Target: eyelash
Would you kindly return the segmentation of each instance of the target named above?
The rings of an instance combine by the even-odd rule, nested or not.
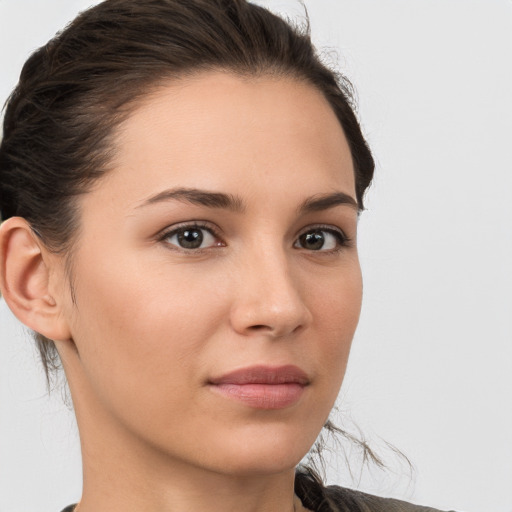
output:
[[[175,250],[187,253],[201,253],[213,247],[222,247],[226,245],[223,243],[204,248],[190,249],[184,248],[168,242],[167,240],[172,237],[188,230],[202,230],[206,231],[215,238],[220,240],[221,237],[217,230],[208,223],[197,221],[196,222],[188,223],[173,227],[170,229],[165,231],[158,237],[158,241],[165,243],[169,246],[172,246],[172,249]]]
[[[158,237],[158,241],[172,247],[172,249],[186,253],[194,253],[199,254],[212,248],[225,246],[225,242],[220,242],[215,245],[203,248],[196,248],[188,249],[168,242],[169,238],[189,230],[202,230],[207,231],[210,235],[219,240],[221,239],[219,232],[209,223],[196,221],[191,223],[183,224],[165,231]],[[336,237],[337,247],[329,250],[311,250],[307,252],[327,255],[336,253],[352,245],[352,239],[345,234],[341,229],[337,229],[327,225],[313,225],[302,231],[297,237],[293,245],[294,248],[308,250],[303,247],[297,247],[296,245],[300,238],[304,235],[315,232],[326,232]]]
[[[309,226],[298,235],[294,247],[296,242],[300,239],[300,237],[306,234],[316,232],[324,232],[328,233],[332,235],[336,238],[337,245],[334,249],[328,250],[320,250],[316,251],[312,250],[308,252],[318,253],[326,255],[333,254],[337,253],[347,248],[352,246],[352,239],[347,236],[341,229],[338,229],[328,225],[312,225],[314,226]]]

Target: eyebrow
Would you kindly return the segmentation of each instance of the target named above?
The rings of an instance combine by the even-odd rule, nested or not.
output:
[[[163,191],[151,197],[143,202],[138,208],[156,203],[174,200],[182,201],[205,207],[230,210],[239,213],[243,212],[245,209],[243,202],[240,198],[231,194],[202,190],[194,188],[176,188]]]
[[[359,212],[359,206],[356,200],[351,196],[343,192],[335,192],[328,194],[319,194],[305,200],[298,208],[298,212],[302,214],[326,210],[341,205],[346,205],[354,209]]]
[[[137,208],[171,200],[176,200],[210,208],[225,209],[238,213],[245,212],[245,206],[243,201],[240,197],[230,194],[210,191],[193,188],[175,188],[160,192],[141,203]],[[332,193],[316,195],[307,199],[298,207],[297,212],[303,214],[326,210],[341,205],[346,205],[358,211],[360,210],[357,202],[352,196],[343,192],[336,192]]]

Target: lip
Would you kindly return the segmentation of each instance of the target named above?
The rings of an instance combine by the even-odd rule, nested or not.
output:
[[[213,391],[250,407],[258,409],[282,409],[290,406],[298,402],[309,383],[309,378],[303,370],[293,365],[288,365],[279,367],[261,366],[256,366],[240,369],[209,380],[208,384]]]

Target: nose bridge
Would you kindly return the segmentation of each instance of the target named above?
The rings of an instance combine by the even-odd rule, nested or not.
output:
[[[255,272],[255,285],[260,285],[268,297],[268,303],[279,302],[283,299],[298,299],[300,293],[298,284],[291,274],[290,264],[283,250],[269,250],[267,249],[254,258]]]
[[[270,334],[275,337],[288,335],[310,323],[311,316],[306,304],[298,277],[293,271],[290,260],[284,247],[273,245],[264,248],[260,246],[260,251],[248,251],[244,258],[241,267],[241,282],[233,310],[232,319],[234,327],[245,334],[257,332]]]

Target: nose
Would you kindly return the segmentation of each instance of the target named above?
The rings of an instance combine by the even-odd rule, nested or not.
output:
[[[307,327],[312,322],[312,314],[304,299],[306,292],[299,277],[293,275],[288,262],[284,254],[261,254],[249,262],[247,258],[241,268],[239,284],[231,310],[230,318],[233,329],[242,335],[261,335],[277,338],[285,337],[295,333]]]

